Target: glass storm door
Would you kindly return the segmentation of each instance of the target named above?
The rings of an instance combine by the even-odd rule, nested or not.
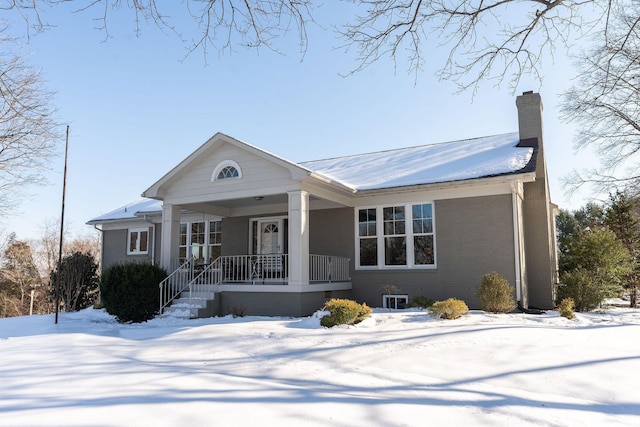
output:
[[[282,235],[281,231],[282,227],[282,220],[266,220],[259,222],[259,231],[258,240],[259,238],[258,246],[259,254],[276,254],[281,252],[282,242]]]

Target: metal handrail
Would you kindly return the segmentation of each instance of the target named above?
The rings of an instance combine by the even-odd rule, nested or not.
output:
[[[160,304],[159,313],[162,314],[164,308],[168,306],[188,285],[192,281],[194,272],[194,259],[188,259],[168,276],[159,284],[160,292]]]

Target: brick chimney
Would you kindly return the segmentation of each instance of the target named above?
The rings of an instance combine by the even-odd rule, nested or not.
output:
[[[526,272],[526,282],[528,289],[528,304],[533,307],[544,308],[553,308],[555,296],[556,270],[555,228],[553,208],[550,198],[544,153],[542,115],[542,103],[540,94],[528,91],[517,97],[516,104],[518,111],[519,136],[521,146],[537,147],[536,170],[536,181],[524,183],[523,218],[524,236],[527,265]]]
[[[542,114],[543,108],[542,102],[540,94],[532,91],[527,91],[516,98],[516,104],[518,111],[518,120],[520,141],[536,139],[538,147],[537,170],[537,178],[546,180],[546,167],[544,159]]]

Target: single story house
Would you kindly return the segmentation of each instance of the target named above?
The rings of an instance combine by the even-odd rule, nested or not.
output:
[[[514,296],[523,307],[553,308],[557,281],[557,260],[554,217],[557,207],[551,203],[544,155],[541,96],[527,91],[516,99],[519,132],[432,145],[427,145],[300,163],[295,163],[219,132],[142,193],[144,199],[88,221],[102,231],[102,267],[129,261],[148,261],[162,265],[171,275],[161,285],[161,311],[187,309],[189,317],[223,315],[235,309],[251,315],[307,316],[333,297],[350,298],[374,307],[401,308],[410,297],[423,296],[438,300],[454,297],[462,299],[472,308],[478,308],[475,292],[482,276],[496,270],[515,287]]]

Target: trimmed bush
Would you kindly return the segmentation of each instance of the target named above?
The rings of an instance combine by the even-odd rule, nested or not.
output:
[[[568,319],[572,319],[575,317],[574,310],[574,302],[572,298],[564,298],[561,302],[558,307],[559,314],[563,317],[567,318]]]
[[[460,317],[464,314],[468,312],[468,307],[464,301],[453,298],[449,298],[448,300],[435,302],[429,309],[430,315],[444,319],[456,319]]]
[[[331,327],[344,324],[351,325],[359,323],[371,315],[371,309],[365,304],[360,304],[354,301],[346,299],[337,299],[335,298],[328,301],[325,305],[323,310],[331,312],[330,314],[321,318],[320,322],[321,326],[327,327]]]
[[[513,297],[514,289],[505,278],[496,272],[492,272],[482,277],[481,282],[475,295],[479,300],[481,309],[487,312],[494,313],[505,313],[513,311],[517,305]]]
[[[426,309],[430,307],[434,304],[435,300],[429,298],[424,296],[417,296],[411,298],[407,306],[408,307],[416,307],[424,309]]]
[[[111,266],[102,273],[101,290],[102,302],[107,312],[115,316],[121,322],[142,322],[151,319],[159,312],[159,284],[167,275],[165,270],[157,266],[146,263],[128,263]]]

